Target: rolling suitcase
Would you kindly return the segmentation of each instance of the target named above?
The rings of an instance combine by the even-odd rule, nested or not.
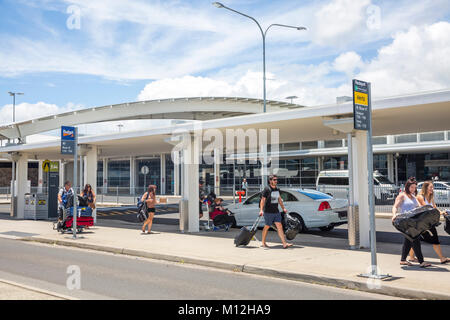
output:
[[[422,233],[430,229],[439,225],[440,214],[439,210],[435,209],[430,205],[420,207],[416,208],[398,216],[396,220],[393,223],[394,227],[403,234],[408,240],[413,241],[420,237]]]
[[[242,227],[238,235],[235,237],[234,242],[236,246],[236,247],[244,245],[247,245],[251,240],[255,234],[257,230],[258,225],[262,218],[262,216],[258,216],[257,220],[254,223],[250,230],[246,227]]]

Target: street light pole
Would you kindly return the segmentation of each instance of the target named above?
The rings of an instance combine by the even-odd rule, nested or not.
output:
[[[24,93],[16,92],[7,92],[11,95],[9,96],[13,96],[13,124],[15,121],[15,101],[16,95],[24,95]]]
[[[260,30],[262,36],[263,44],[263,81],[264,111],[265,114],[266,110],[266,71],[265,54],[265,50],[266,36],[269,29],[274,26],[289,28],[300,30],[308,30],[304,27],[300,27],[288,25],[280,24],[271,24],[264,32],[261,26],[256,19],[250,16],[233,9],[227,7],[221,3],[217,2],[212,3],[215,7],[220,8],[224,8],[231,11],[248,18],[254,21],[257,25]]]

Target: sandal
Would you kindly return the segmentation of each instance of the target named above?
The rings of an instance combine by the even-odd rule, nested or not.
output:
[[[450,262],[450,259],[448,258],[445,259],[447,260],[441,261],[441,264],[445,264],[449,262]]]
[[[401,260],[400,265],[405,266],[413,266],[413,264],[411,262],[407,261],[402,261]]]
[[[429,263],[422,262],[424,263],[420,264],[420,267],[423,268],[429,267],[432,265]]]
[[[407,261],[417,263],[419,262],[417,258],[413,258],[415,259],[410,259]]]
[[[293,244],[291,243],[287,243],[286,246],[283,246],[284,249],[286,249],[293,246]]]

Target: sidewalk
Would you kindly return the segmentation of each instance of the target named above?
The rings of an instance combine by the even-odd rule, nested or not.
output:
[[[252,241],[249,246],[236,248],[232,240],[239,230],[234,228],[229,232],[202,232],[194,234],[182,234],[177,230],[177,226],[161,225],[154,225],[153,234],[142,235],[139,230],[101,227],[94,227],[81,234],[75,241],[70,233],[62,235],[53,230],[51,222],[43,221],[0,220],[0,237],[28,241],[34,241],[104,251],[118,254],[122,254],[194,264],[242,272],[327,285],[407,298],[422,299],[450,299],[450,265],[441,265],[435,255],[427,255],[426,260],[434,265],[430,268],[424,269],[417,267],[403,267],[399,266],[401,244],[378,243],[378,264],[383,274],[391,274],[393,278],[383,281],[369,281],[365,278],[358,277],[359,274],[368,272],[371,259],[370,250],[347,250],[347,241],[343,239],[334,239],[324,244],[322,239],[311,237],[306,240],[306,236],[298,235],[294,241],[295,247],[283,250],[275,232],[269,232],[269,243],[271,249],[260,248],[260,241]],[[261,238],[261,231],[257,232],[257,239]],[[444,252],[449,252],[449,248],[444,246]]]

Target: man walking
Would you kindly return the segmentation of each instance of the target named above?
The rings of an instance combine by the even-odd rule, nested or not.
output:
[[[278,203],[286,214],[287,211],[280,195],[280,191],[277,187],[277,175],[269,175],[269,186],[265,188],[262,194],[260,205],[260,216],[264,215],[265,225],[262,232],[262,247],[269,248],[269,247],[266,243],[266,237],[269,229],[272,224],[275,224],[278,234],[278,235],[282,242],[285,249],[292,246],[292,244],[286,242],[281,221],[281,214],[278,208]]]

